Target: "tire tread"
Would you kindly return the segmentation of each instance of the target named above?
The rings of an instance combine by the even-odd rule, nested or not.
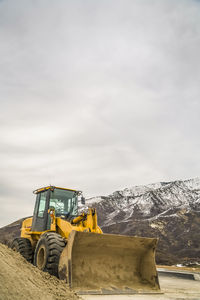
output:
[[[12,249],[16,249],[16,251],[20,253],[28,262],[32,263],[33,259],[33,251],[32,246],[30,240],[26,238],[21,238],[15,238],[12,243],[11,247]]]
[[[53,232],[49,232],[42,234],[42,235],[36,246],[34,258],[34,263],[36,266],[36,260],[37,252],[41,243],[43,241],[48,249],[47,250],[48,253],[47,258],[46,264],[43,270],[48,272],[52,275],[54,275],[58,277],[58,266],[61,253],[63,250],[66,244],[65,240],[57,233]]]

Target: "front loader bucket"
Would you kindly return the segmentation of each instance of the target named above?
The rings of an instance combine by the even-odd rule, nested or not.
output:
[[[158,279],[155,263],[155,250],[158,239],[106,234],[101,234],[84,232],[72,231],[70,234],[67,245],[61,254],[59,266],[59,275],[60,279],[65,279],[71,288],[80,294],[124,294],[147,293],[160,293],[160,289]]]

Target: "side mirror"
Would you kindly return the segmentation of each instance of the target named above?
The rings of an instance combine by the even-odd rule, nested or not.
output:
[[[84,197],[82,195],[81,198],[81,204],[85,205],[85,201],[86,202]]]

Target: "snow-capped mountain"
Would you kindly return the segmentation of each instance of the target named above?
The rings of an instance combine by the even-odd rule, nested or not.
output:
[[[160,264],[196,264],[200,263],[200,178],[182,181],[164,182],[141,186],[136,186],[117,191],[110,195],[95,197],[86,200],[86,206],[80,206],[80,212],[88,207],[96,207],[98,215],[98,223],[102,228],[104,233],[108,233],[143,236],[144,237],[155,237],[159,238],[156,254],[156,261]],[[0,229],[0,242],[10,245],[14,237],[19,236],[22,219]]]
[[[200,210],[200,178],[190,179],[191,180],[168,182],[163,182],[141,186],[135,186],[131,188],[126,188],[121,191],[117,191],[108,196],[95,197],[88,199],[86,203],[88,207],[93,206],[97,207],[100,210],[104,210],[104,216],[103,225],[109,225],[118,220],[122,221],[126,221],[133,217],[136,219],[140,218],[147,219],[151,219],[160,216],[164,217],[172,215],[177,211],[184,209],[186,213],[192,210],[196,211]],[[122,215],[123,212],[123,218],[119,217],[119,220],[117,217]]]
[[[91,198],[86,201],[87,207],[96,207],[98,214],[99,223],[104,232],[125,234],[128,235],[155,236],[159,237],[158,254],[158,262],[163,263],[176,262],[177,255],[182,262],[193,261],[200,261],[200,178],[190,179],[190,180],[167,182],[163,182],[142,186],[136,186],[117,191],[110,195]]]

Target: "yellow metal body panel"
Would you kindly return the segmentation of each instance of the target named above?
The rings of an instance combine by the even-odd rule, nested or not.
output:
[[[72,223],[66,220],[59,217],[52,216],[51,219],[51,226],[50,230],[43,231],[41,232],[31,231],[32,221],[33,218],[29,218],[24,220],[22,224],[21,233],[21,237],[28,238],[31,242],[34,247],[36,243],[44,232],[48,232],[51,231],[59,233],[63,238],[68,239],[68,237],[72,230],[76,231],[89,232],[100,233],[101,235],[102,231],[101,229],[97,224],[97,217],[96,210],[90,208],[87,214],[85,213],[84,213],[73,220]]]
[[[28,238],[30,237],[31,228],[32,224],[32,219],[34,218],[28,218],[24,220],[22,224],[21,231],[21,237]]]
[[[39,239],[42,234],[49,231],[56,232],[60,234],[63,238],[67,239],[72,230],[79,231],[102,233],[102,231],[97,224],[97,217],[96,210],[92,208],[89,208],[88,213],[83,213],[77,217],[71,222],[67,221],[67,220],[60,217],[55,217],[55,210],[49,209],[48,213],[51,219],[50,229],[45,231],[38,232],[31,230],[33,218],[28,218],[23,221],[21,231],[21,237],[28,238],[31,242],[33,247],[35,247],[36,243]],[[53,186],[43,187],[38,189],[33,192],[36,194],[51,189],[59,189],[77,192],[78,193],[82,193],[74,189],[71,189]]]

